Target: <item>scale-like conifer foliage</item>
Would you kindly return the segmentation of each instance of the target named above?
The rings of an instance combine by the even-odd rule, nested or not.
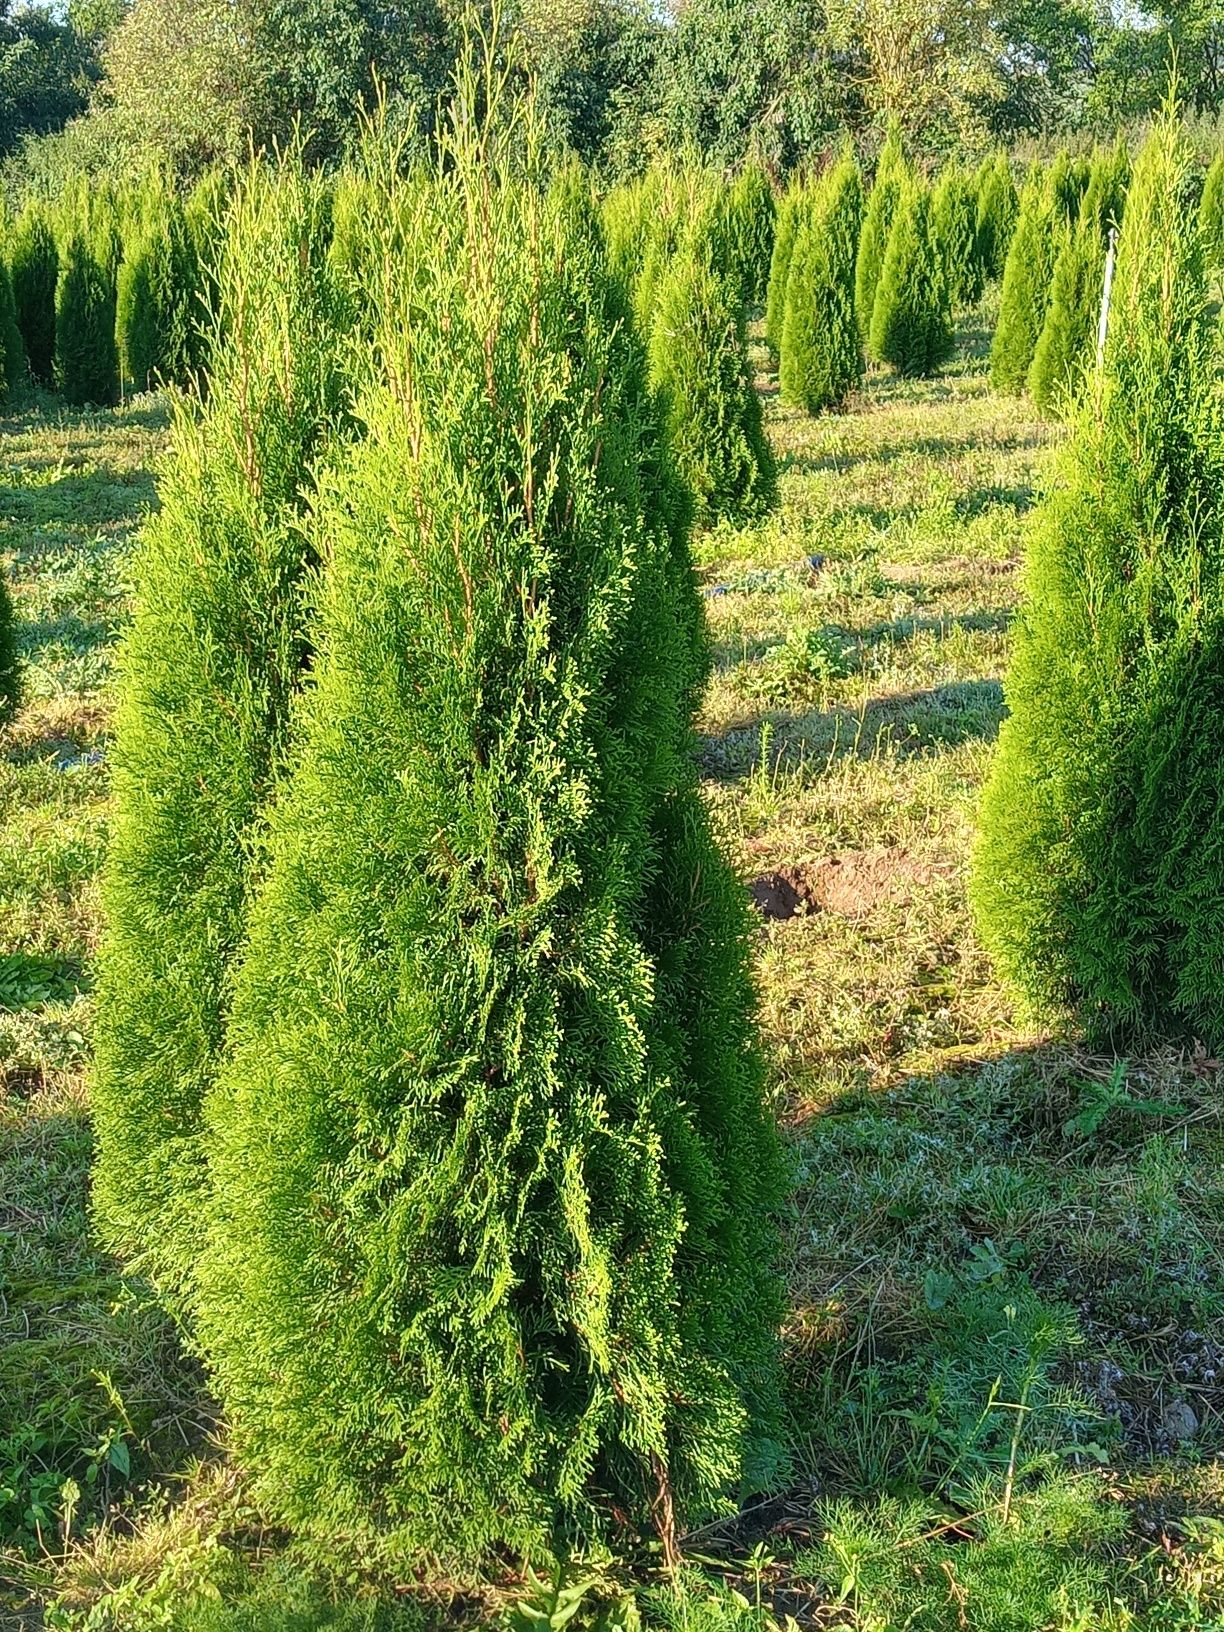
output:
[[[117,277],[116,333],[122,377],[138,392],[155,388],[159,383],[185,383],[200,352],[197,336],[205,313],[199,297],[201,278],[192,234],[183,204],[169,191],[158,186],[144,199]]]
[[[158,513],[147,525],[135,559],[135,614],[122,648],[113,766],[114,812],[103,889],[106,931],[100,957],[94,1108],[99,1140],[94,1202],[107,1239],[125,1256],[138,1254],[164,1289],[181,1294],[199,1246],[197,1204],[202,1178],[201,1113],[223,1047],[229,963],[243,937],[244,911],[262,818],[288,739],[290,702],[309,656],[300,598],[310,557],[299,526],[311,461],[341,410],[346,313],[311,247],[319,188],[285,172],[270,178],[253,169],[234,200],[230,241],[219,274],[223,339],[217,343],[207,404],[186,403],[177,411]]]
[[[49,212],[40,201],[30,201],[23,210],[15,225],[11,243],[10,266],[17,325],[21,334],[31,374],[38,383],[49,386],[53,381],[55,342],[55,312],[58,259],[54,231]]]
[[[742,306],[729,279],[712,270],[699,244],[686,244],[673,258],[658,284],[648,347],[651,384],[661,400],[668,443],[684,481],[693,493],[695,523],[706,527],[721,519],[743,520],[767,510],[777,500],[776,470],[747,356]]]
[[[976,251],[983,281],[990,282],[1002,277],[1017,219],[1019,203],[1007,155],[1000,151],[981,165],[976,177]]]
[[[1208,327],[1200,246],[1192,212],[1185,210],[1186,161],[1174,118],[1167,114],[1138,159],[1120,239],[1104,365],[1075,417],[1057,483],[1033,533],[1007,695],[1010,710],[983,805],[972,893],[979,929],[1000,967],[1033,1009],[1133,1041],[1189,1035],[1217,1050],[1224,1042],[1224,894],[1219,871],[1224,845],[1224,755],[1216,738],[1224,695],[1224,432]]]
[[[749,162],[730,184],[719,188],[717,208],[718,226],[714,234],[718,249],[718,266],[734,279],[746,310],[760,307],[766,302],[773,244],[776,207],[773,191],[768,179],[759,165]]]
[[[1054,211],[1048,186],[1040,174],[1032,174],[1026,183],[1021,200],[1019,216],[1004,270],[999,316],[991,347],[990,378],[993,389],[1019,395],[1024,389],[1045,318],[1054,261]]]
[[[855,310],[855,263],[863,210],[863,189],[857,164],[849,155],[812,191],[796,243],[788,283],[780,369],[780,388],[784,399],[813,413],[841,406],[863,376],[863,356]]]
[[[906,377],[933,374],[951,354],[954,339],[950,298],[932,224],[930,189],[917,182],[909,182],[899,200],[876,298],[871,337],[871,353]]]
[[[1218,273],[1224,270],[1224,151],[1220,151],[1207,170],[1200,202],[1200,221],[1205,259],[1209,269]]]
[[[0,388],[5,399],[25,384],[28,372],[25,350],[17,319],[15,303],[9,269],[0,257],[0,345],[3,355],[0,371]]]
[[[858,248],[856,268],[856,308],[861,336],[871,355],[879,360],[871,344],[876,298],[890,239],[894,216],[911,177],[910,169],[903,150],[899,126],[894,123],[890,127],[878,160],[875,178],[868,200]]]
[[[753,1038],[743,895],[713,843],[694,781],[689,722],[700,608],[683,533],[652,521],[661,447],[639,344],[573,195],[505,180],[498,152],[456,136],[408,248],[397,251],[377,347],[386,373],[357,402],[364,435],[325,475],[310,528],[324,562],[313,682],[303,700],[300,755],[274,820],[268,876],[256,899],[231,1022],[233,1056],[213,1105],[215,1202],[199,1302],[204,1343],[240,1449],[271,1509],[297,1525],[384,1546],[403,1568],[428,1555],[469,1573],[499,1547],[536,1556],[634,1521],[693,1522],[772,1473],[778,1412],[776,1218],[782,1173]]]
[[[797,182],[792,182],[778,208],[768,282],[765,318],[765,339],[777,357],[781,352],[783,327],[785,319],[787,283],[801,215],[807,196],[807,189]]]
[[[20,702],[21,690],[21,668],[17,645],[15,610],[3,569],[0,567],[0,726],[14,717]]]
[[[103,406],[114,403],[118,389],[118,356],[115,341],[115,309],[114,286],[85,231],[72,230],[60,250],[56,296],[55,353],[55,382],[69,404]]]
[[[953,307],[971,306],[979,299],[984,281],[978,243],[977,220],[977,195],[970,177],[957,164],[950,164],[941,172],[934,189],[931,206],[933,231]]]

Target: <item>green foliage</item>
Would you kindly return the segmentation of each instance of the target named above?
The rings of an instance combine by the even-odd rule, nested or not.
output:
[[[730,184],[719,188],[714,240],[717,250],[714,268],[726,271],[741,292],[741,299],[746,309],[758,308],[766,302],[773,245],[776,208],[773,190],[763,170],[756,163],[748,163]]]
[[[990,378],[994,390],[1018,394],[1023,390],[1043,326],[1053,269],[1054,247],[1054,217],[1049,193],[1043,179],[1031,175],[1022,193],[1018,219],[1009,249],[1003,277],[999,316],[991,347]]]
[[[813,413],[841,406],[863,377],[863,355],[855,312],[855,261],[863,209],[863,189],[857,163],[848,155],[806,200],[788,278],[780,366],[780,387],[784,399]]]
[[[0,257],[0,350],[2,354],[0,373],[0,392],[5,399],[24,385],[27,375],[27,362],[24,344],[17,320],[17,313],[10,272]]]
[[[910,182],[899,199],[877,292],[871,334],[871,352],[878,360],[889,363],[903,376],[932,375],[951,355],[954,339],[949,292],[934,232],[930,190],[920,183]]]
[[[787,286],[792,256],[803,210],[806,204],[807,190],[798,182],[793,182],[784,195],[778,208],[768,281],[765,316],[765,339],[777,356],[781,352],[783,327],[785,319]]]
[[[4,573],[0,569],[0,724],[6,723],[14,717],[20,702],[21,688],[21,671],[17,645],[15,610]]]
[[[1057,222],[1072,225],[1078,218],[1081,204],[1091,176],[1091,160],[1085,156],[1073,157],[1065,152],[1059,152],[1047,171],[1046,182],[1047,197]]]
[[[10,268],[17,324],[21,334],[31,373],[40,384],[51,385],[54,373],[56,288],[58,275],[58,257],[53,229],[48,210],[40,201],[32,200],[25,207],[16,223],[10,243]]]
[[[1060,476],[1033,536],[1022,617],[1007,685],[1010,710],[983,805],[972,895],[981,933],[1003,972],[1034,1010],[1072,1015],[1091,1029],[1153,1038],[1190,1035],[1216,1049],[1224,1039],[1224,983],[1220,977],[1220,755],[1212,727],[1223,685],[1224,433],[1205,317],[1205,294],[1198,231],[1183,206],[1186,161],[1173,118],[1165,117],[1138,160],[1119,246],[1104,370],[1075,419]]]
[[[408,199],[412,227],[387,247],[378,372],[358,396],[363,437],[328,465],[308,528],[322,561],[313,685],[303,694],[294,767],[278,803],[230,1018],[231,1057],[211,1106],[214,1185],[199,1305],[203,1339],[239,1448],[270,1508],[309,1531],[382,1545],[402,1564],[429,1555],[471,1571],[497,1547],[537,1556],[673,1499],[686,1521],[724,1506],[740,1482],[772,1477],[778,1414],[776,1220],[783,1174],[754,1041],[744,897],[713,841],[695,780],[689,710],[699,674],[699,604],[684,535],[653,518],[664,463],[638,341],[573,194],[510,181],[521,152],[474,145],[466,101],[432,192]]]
[[[1199,210],[1199,219],[1206,262],[1209,268],[1216,273],[1224,272],[1224,149],[1214,157],[1206,175]]]
[[[163,1288],[180,1291],[197,1250],[201,1107],[223,1049],[227,972],[243,931],[243,911],[261,820],[287,740],[291,700],[309,652],[300,598],[309,555],[298,524],[311,461],[340,410],[346,313],[312,247],[321,187],[294,177],[288,167],[268,179],[252,168],[233,203],[231,237],[219,271],[223,341],[216,349],[207,403],[179,407],[159,511],[145,529],[135,564],[135,612],[123,646],[113,765],[114,814],[103,896],[107,927],[99,961],[98,1025],[93,1100],[99,1143],[94,1198],[109,1243],[127,1256],[138,1254]]]
[[[1120,139],[1112,148],[1099,150],[1093,154],[1088,184],[1081,202],[1078,219],[1095,227],[1103,244],[1107,243],[1110,227],[1120,227],[1123,217],[1127,190],[1130,178],[1130,161],[1125,143]]]
[[[934,188],[931,207],[931,223],[946,284],[954,307],[972,305],[982,294],[983,274],[978,245],[977,195],[970,177],[957,164],[948,164],[941,173]]]
[[[868,200],[858,247],[856,267],[856,310],[861,336],[871,355],[876,356],[871,344],[876,297],[890,240],[893,219],[910,176],[910,169],[903,150],[899,128],[894,122],[889,128],[886,140],[879,156],[874,182]]]
[[[56,292],[55,383],[70,404],[104,406],[114,402],[118,388],[118,357],[115,339],[115,287],[86,234],[79,229],[72,231],[60,249]]]
[[[1059,414],[1072,405],[1080,385],[1084,367],[1091,358],[1096,340],[1105,258],[1097,225],[1089,218],[1083,218],[1074,229],[1063,228],[1059,235],[1061,242],[1053,276],[1050,299],[1027,379],[1027,387],[1039,409],[1047,415]]]
[[[186,383],[199,350],[197,333],[204,314],[199,300],[200,274],[193,235],[184,206],[171,192],[158,188],[140,202],[140,211],[117,275],[116,333],[122,378],[139,391],[152,389],[159,383]]]
[[[747,357],[741,311],[731,286],[690,249],[676,255],[659,283],[648,347],[651,384],[661,401],[667,438],[681,476],[693,494],[695,523],[704,527],[723,519],[742,520],[767,510],[776,501],[776,471]]]
[[[1019,204],[1007,154],[1001,151],[980,166],[976,179],[976,253],[983,281],[994,281],[1003,275],[1018,214]]]

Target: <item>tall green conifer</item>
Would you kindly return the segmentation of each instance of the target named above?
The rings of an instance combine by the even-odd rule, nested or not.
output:
[[[765,318],[765,337],[776,356],[781,352],[783,327],[785,319],[787,282],[798,229],[807,189],[796,181],[791,183],[778,208],[768,283]]]
[[[990,377],[994,390],[1018,394],[1023,391],[1041,332],[1049,298],[1055,251],[1055,206],[1046,180],[1038,174],[1030,175],[1022,194],[1018,221],[1009,250],[1003,278],[999,317],[991,348]]]
[[[32,377],[40,384],[50,386],[54,375],[56,290],[58,275],[58,256],[50,211],[36,199],[25,206],[15,225],[11,242],[10,267],[17,326],[20,330]]]
[[[788,284],[780,370],[780,387],[784,399],[813,413],[841,406],[863,376],[863,355],[855,311],[855,261],[863,209],[863,189],[857,163],[849,155],[812,192],[796,242]]]
[[[137,1255],[164,1290],[182,1296],[199,1244],[198,1206],[205,1160],[200,1138],[202,1109],[224,1047],[230,963],[244,936],[244,913],[267,804],[288,746],[290,703],[309,661],[301,595],[311,556],[299,526],[314,460],[341,410],[346,372],[346,311],[310,249],[319,189],[285,170],[270,177],[254,166],[234,198],[230,238],[219,271],[221,326],[206,405],[188,402],[177,409],[159,510],[145,529],[134,563],[135,612],[122,649],[113,766],[114,812],[102,893],[107,926],[100,955],[94,1107],[99,1147],[93,1195],[107,1241],[126,1256]]]
[[[775,1475],[778,1418],[776,1220],[782,1176],[752,1031],[744,900],[712,840],[693,777],[689,707],[697,678],[699,605],[684,535],[652,520],[660,448],[638,342],[571,197],[505,178],[524,162],[459,135],[389,276],[377,348],[386,372],[358,396],[364,437],[326,472],[310,528],[323,562],[314,679],[302,702],[300,755],[274,821],[268,872],[252,908],[249,948],[235,984],[232,1060],[213,1103],[214,1203],[199,1297],[204,1344],[241,1453],[271,1510],[295,1525],[386,1550],[401,1570],[427,1555],[469,1572],[503,1550],[535,1558],[652,1518],[667,1537]]]
[[[118,357],[115,339],[115,308],[114,285],[94,251],[92,238],[79,228],[71,232],[60,249],[56,295],[55,382],[67,401],[75,405],[108,406],[115,401],[118,389]]]
[[[867,202],[857,255],[856,272],[856,308],[862,340],[874,357],[871,340],[877,291],[886,257],[894,216],[910,176],[910,169],[903,150],[899,125],[892,123],[878,159],[874,182]]]
[[[1199,218],[1207,267],[1216,274],[1224,271],[1224,150],[1216,155],[1209,167],[1205,179],[1199,207]]]
[[[1224,422],[1214,374],[1199,237],[1183,205],[1187,163],[1174,117],[1166,115],[1138,159],[1120,239],[1104,365],[1075,418],[1056,486],[1033,532],[1022,611],[1006,688],[1009,710],[982,810],[971,897],[981,932],[999,967],[1034,1011],[1069,1018],[1123,1043],[1192,1036],[1214,1050],[1224,1045],[1224,893],[1219,869],[1224,846],[1224,756],[1215,734],[1224,699]]]
[[[0,567],[0,725],[8,723],[16,713],[21,698],[21,666],[18,654],[15,611],[4,571]]]
[[[983,280],[989,282],[1002,278],[1018,214],[1019,203],[1007,155],[1000,151],[980,166],[976,179],[976,253]]]
[[[949,293],[932,223],[930,189],[916,181],[909,182],[898,201],[884,265],[877,292],[871,335],[871,353],[907,377],[933,374],[952,353],[954,336]]]
[[[186,383],[199,351],[198,334],[204,314],[200,298],[200,273],[192,234],[183,204],[169,190],[158,186],[141,203],[117,277],[116,333],[122,378],[138,391],[150,390],[160,383]]]
[[[980,297],[983,283],[982,263],[979,256],[977,226],[977,196],[971,180],[958,164],[950,163],[942,171],[935,185],[931,207],[932,229],[953,307],[973,305]]]

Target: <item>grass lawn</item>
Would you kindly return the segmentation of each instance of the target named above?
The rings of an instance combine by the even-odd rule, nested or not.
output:
[[[1022,403],[989,395],[979,332],[966,332],[957,364],[930,383],[872,378],[851,414],[815,420],[778,407],[759,354],[783,488],[780,512],[757,528],[708,534],[698,546],[717,663],[699,723],[708,797],[759,906],[762,1025],[797,1174],[787,1242],[794,1475],[788,1491],[688,1540],[689,1573],[664,1587],[646,1556],[633,1568],[603,1564],[574,1625],[712,1632],[798,1626],[862,1632],[1199,1632],[1224,1625],[1224,1174],[1219,1063],[1202,1057],[1099,1059],[1026,1029],[993,979],[966,915],[965,882],[976,802],[1003,709],[1001,683],[1028,517],[1058,434]],[[94,878],[105,841],[108,696],[132,530],[150,504],[165,414],[143,398],[111,414],[65,417],[49,402],[0,424],[0,551],[13,577],[28,663],[29,704],[0,738],[0,1627],[261,1632],[463,1624],[507,1615],[502,1598],[312,1574],[262,1523],[221,1451],[200,1375],[143,1288],[94,1248],[87,1227],[90,962],[98,931]]]

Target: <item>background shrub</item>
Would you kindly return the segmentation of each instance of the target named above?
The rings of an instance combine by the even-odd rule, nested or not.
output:
[[[848,156],[809,195],[792,260],[788,282],[780,368],[780,388],[784,399],[813,413],[843,405],[850,392],[862,381],[863,357],[855,310],[855,274],[856,252],[863,211],[863,192],[860,173],[853,157]]]
[[[932,226],[930,189],[917,182],[910,182],[899,200],[876,299],[871,338],[871,351],[878,360],[889,363],[903,376],[919,376],[934,373],[951,354],[954,339],[949,294]]]
[[[1001,151],[980,166],[976,179],[976,252],[983,280],[988,282],[1002,277],[1018,214],[1019,203],[1007,155]]]
[[[776,356],[780,354],[785,317],[787,284],[791,260],[807,190],[796,180],[791,184],[778,207],[768,283],[765,318],[765,338]]]
[[[17,647],[15,610],[4,572],[0,569],[0,725],[5,724],[15,716],[20,701],[21,685],[21,670]]]
[[[1053,270],[1054,248],[1054,216],[1050,190],[1039,174],[1031,174],[1023,190],[1017,224],[1011,241],[1003,277],[999,316],[990,353],[990,380],[993,390],[1017,394],[1023,391],[1044,322]]]
[[[21,334],[31,374],[40,385],[51,386],[54,376],[56,291],[58,275],[58,257],[53,227],[48,210],[40,201],[31,201],[24,208],[16,223],[11,241],[10,268],[17,324]]]
[[[890,127],[878,160],[874,182],[868,200],[859,244],[856,267],[856,311],[863,340],[872,356],[876,355],[871,345],[871,338],[877,290],[886,256],[895,212],[910,175],[909,167],[903,151],[899,126],[894,122]]]
[[[982,265],[979,255],[977,224],[977,196],[971,180],[960,166],[949,163],[941,173],[934,188],[931,207],[932,228],[942,269],[953,307],[973,305],[980,297],[983,285]]]

